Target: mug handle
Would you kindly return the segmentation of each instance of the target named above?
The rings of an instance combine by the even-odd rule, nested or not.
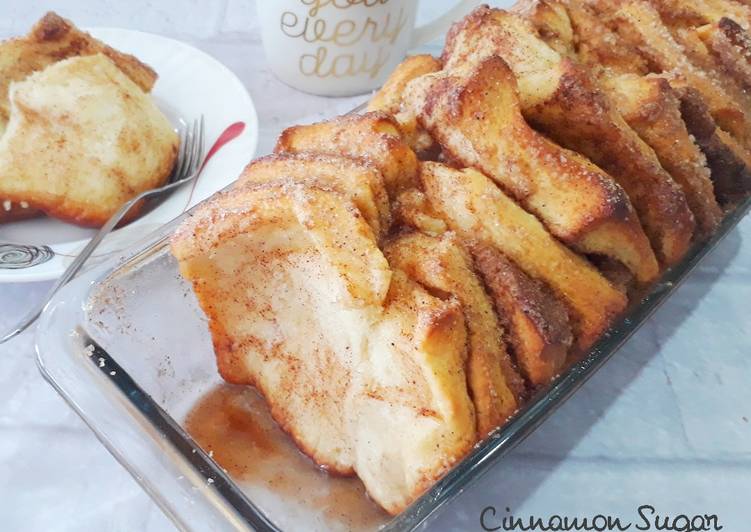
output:
[[[411,47],[417,47],[432,41],[445,33],[450,27],[452,23],[464,16],[474,7],[479,3],[475,0],[462,0],[447,12],[431,22],[415,28],[412,35]]]

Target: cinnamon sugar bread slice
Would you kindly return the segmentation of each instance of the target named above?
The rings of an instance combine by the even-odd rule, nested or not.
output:
[[[700,93],[688,87],[681,87],[676,91],[681,103],[681,115],[689,131],[706,156],[708,164],[711,170],[711,177],[717,199],[723,204],[731,203],[742,198],[751,191],[751,155],[729,134],[717,126],[705,102]]]
[[[289,180],[294,182],[315,185],[324,188],[330,188],[350,198],[357,207],[377,236],[382,237],[388,232],[391,222],[389,199],[380,173],[375,167],[358,160],[337,156],[302,153],[303,154],[276,154],[256,159],[248,165],[238,179],[236,187]]]
[[[322,466],[341,474],[358,473],[371,497],[391,514],[401,511],[467,453],[476,441],[475,415],[466,384],[466,330],[460,304],[433,297],[399,271],[392,271],[376,243],[375,235],[353,203],[343,194],[292,182],[236,187],[202,206],[178,229],[171,242],[183,276],[190,282],[209,323],[220,372],[228,382],[254,385],[265,395],[275,420],[292,436],[302,450]]]
[[[503,330],[507,348],[520,371],[531,385],[537,387],[548,383],[562,368],[574,339],[567,309],[559,297],[544,283],[530,277],[497,249],[487,244],[473,243],[471,251],[473,269],[484,284],[487,293],[494,305],[499,322]],[[440,236],[448,231],[448,226],[423,192],[412,190],[400,194],[394,210],[399,223],[433,236]]]
[[[344,116],[315,124],[289,127],[280,135],[275,148],[275,153],[309,153],[342,156],[361,159],[377,168],[382,174],[389,197],[394,198],[400,191],[414,187],[418,162],[416,155],[405,141],[398,124],[393,117],[381,112],[372,112],[359,115]]]
[[[514,75],[502,59],[496,56],[482,61],[477,65],[424,76],[412,82],[405,95],[405,101],[416,113],[420,122],[440,144],[453,160],[464,166],[476,168],[495,180],[504,190],[543,222],[552,234],[579,252],[609,256],[623,263],[644,283],[656,278],[659,268],[649,242],[627,195],[613,179],[585,158],[574,152],[561,148],[530,128],[521,114]]]
[[[510,351],[523,374],[534,387],[547,385],[563,369],[569,349],[574,341],[567,309],[545,284],[528,276],[496,248],[485,244],[477,244],[473,250],[475,266],[494,301],[501,324],[505,331]]]
[[[710,171],[707,165],[706,158],[687,129],[680,112],[680,101],[667,81],[658,77],[646,77],[635,75],[624,74],[603,76],[602,82],[617,104],[619,111],[627,122],[654,150],[663,166],[683,189],[690,207],[695,216],[702,235],[708,235],[716,229],[723,215],[715,197]]]
[[[403,271],[413,280],[441,299],[448,300],[455,298],[460,303],[465,316],[468,332],[468,358],[466,368],[469,392],[476,410],[478,437],[483,438],[499,427],[519,408],[524,389],[523,381],[512,364],[503,342],[503,334],[489,298],[472,268],[472,260],[454,234],[446,233],[440,236],[431,236],[418,232],[399,235],[387,244],[384,251],[391,266]]]
[[[442,66],[439,60],[428,54],[409,56],[396,67],[380,90],[376,92],[368,104],[367,111],[381,111],[392,115],[399,124],[406,141],[421,159],[427,159],[435,157],[439,153],[439,148],[427,132],[420,127],[413,112],[402,105],[402,95],[409,82],[418,77],[441,70]]]
[[[10,114],[10,104],[8,100],[8,92],[11,82],[21,81],[34,72],[42,70],[54,63],[70,57],[103,54],[113,61],[117,67],[145,92],[149,92],[155,83],[157,76],[153,69],[141,62],[134,56],[119,52],[75,27],[72,23],[53,12],[49,12],[40,19],[26,36],[7,40],[0,43],[0,123],[6,123]]]
[[[678,262],[688,249],[693,235],[695,221],[681,189],[659,163],[656,155],[625,122],[589,73],[571,59],[562,56],[543,41],[529,21],[516,14],[482,6],[455,25],[449,34],[443,56],[444,66],[448,70],[479,62],[494,55],[502,57],[517,77],[522,112],[531,125],[540,130],[564,147],[583,154],[612,176],[629,195],[655,251],[663,264],[668,265]]]
[[[473,169],[457,170],[438,163],[425,162],[421,166],[420,178],[426,195],[435,209],[452,229],[466,241],[473,244],[483,243],[497,248],[532,277],[546,282],[566,304],[572,319],[578,347],[585,349],[593,344],[627,305],[627,297],[614,287],[589,263],[554,239],[536,218],[522,209],[487,177]]]

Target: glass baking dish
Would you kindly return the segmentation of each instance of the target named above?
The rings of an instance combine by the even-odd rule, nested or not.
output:
[[[206,323],[189,286],[183,281],[168,248],[168,238],[182,217],[149,236],[121,256],[91,268],[63,289],[47,307],[37,330],[37,361],[42,374],[88,425],[104,445],[131,474],[181,530],[317,530],[358,529],[413,530],[422,527],[470,483],[475,481],[526,437],[592,376],[671,294],[699,262],[724,238],[751,208],[750,198],[730,211],[713,239],[695,246],[681,264],[669,270],[641,301],[635,301],[626,314],[580,362],[576,363],[547,388],[542,390],[510,421],[480,445],[408,509],[392,519],[378,511],[366,497],[358,480],[329,478],[288,444],[285,451],[272,457],[253,451],[244,469],[221,467],[211,448],[203,448],[188,434],[186,418],[191,407],[208,395],[221,400],[222,393],[255,417],[256,422],[271,431],[268,412],[252,390],[220,385]],[[207,403],[208,413],[220,403]]]

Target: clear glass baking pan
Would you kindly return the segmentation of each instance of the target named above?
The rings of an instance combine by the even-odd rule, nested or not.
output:
[[[751,207],[751,198],[731,210],[713,239],[695,246],[683,262],[665,274],[644,298],[633,303],[628,312],[585,357],[532,399],[514,418],[478,447],[399,517],[389,518],[368,501],[358,480],[329,478],[298,452],[271,423],[264,405],[252,390],[220,384],[206,323],[189,286],[182,280],[168,248],[168,238],[181,218],[160,229],[124,254],[86,271],[58,294],[45,311],[37,332],[38,364],[42,374],[97,435],[101,442],[144,488],[179,528],[186,530],[375,530],[413,530],[424,526],[447,503],[496,464],[507,453],[533,431],[603,365],[646,320],[714,246],[730,232]],[[212,418],[225,424],[212,433]],[[240,443],[226,443],[239,434]]]

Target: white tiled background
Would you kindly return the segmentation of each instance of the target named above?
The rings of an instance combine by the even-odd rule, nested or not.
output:
[[[730,236],[680,290],[598,375],[546,424],[481,481],[464,493],[434,525],[440,530],[479,529],[479,512],[486,505],[510,506],[515,513],[586,515],[606,513],[629,518],[639,504],[652,504],[665,513],[718,513],[727,532],[748,532],[751,485],[751,309],[751,219]],[[28,333],[0,348],[0,531],[82,530],[89,531],[170,530],[170,525],[140,489],[39,377],[32,358],[32,335]],[[0,37],[23,33],[46,9],[54,9],[80,25],[127,27],[181,38],[217,57],[239,75],[257,103],[261,125],[260,153],[268,153],[280,128],[311,113],[329,116],[350,108],[352,102],[305,96],[276,82],[264,64],[254,14],[254,2],[247,0],[0,0]],[[49,287],[45,284],[0,286],[0,330],[6,327]],[[422,1],[422,19],[452,4],[450,0]]]

